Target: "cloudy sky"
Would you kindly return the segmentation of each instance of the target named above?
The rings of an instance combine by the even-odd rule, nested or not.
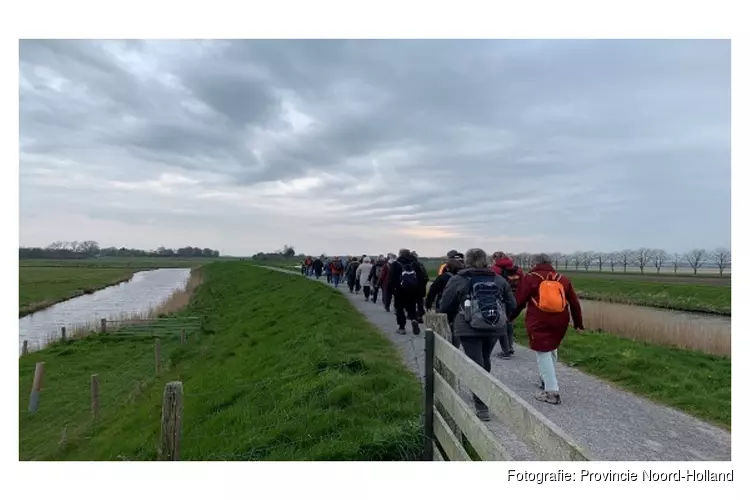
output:
[[[292,244],[301,252],[382,253],[406,246],[428,256],[473,246],[512,251],[602,250],[646,246],[676,251],[730,244],[730,46],[728,41],[655,41],[535,40],[493,41],[266,41],[21,41],[20,46],[20,239],[23,246],[45,245],[56,240],[97,240],[104,246],[208,246],[232,255],[248,255]]]

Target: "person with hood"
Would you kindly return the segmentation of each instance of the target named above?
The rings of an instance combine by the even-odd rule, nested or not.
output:
[[[373,266],[369,257],[365,256],[362,263],[356,270],[356,277],[357,283],[361,285],[364,295],[365,301],[368,301],[370,296],[371,286],[370,276]]]
[[[332,281],[335,288],[338,288],[339,284],[340,284],[341,278],[344,272],[344,268],[341,259],[338,257],[334,257],[331,263],[331,269]]]
[[[318,279],[319,279],[323,271],[323,260],[319,257],[318,257],[313,260],[312,266],[313,272],[317,280]]]
[[[482,249],[472,248],[467,251],[465,262],[466,267],[450,278],[445,287],[438,312],[445,313],[452,324],[454,338],[457,337],[464,350],[465,354],[486,371],[491,372],[491,355],[498,338],[506,334],[507,320],[515,311],[516,302],[508,282],[488,268],[487,255]],[[472,393],[477,417],[483,421],[489,421],[489,409],[481,399]]]
[[[413,335],[420,335],[419,321],[417,307],[420,292],[425,278],[419,265],[408,249],[400,249],[398,258],[391,264],[388,273],[388,289],[394,300],[398,329],[397,334],[406,335],[405,327],[407,318],[411,323]]]
[[[525,325],[529,341],[529,346],[535,353],[540,376],[539,387],[543,391],[536,395],[536,400],[556,405],[561,403],[555,367],[557,359],[557,351],[567,331],[571,318],[576,332],[584,329],[580,303],[570,280],[556,271],[549,256],[545,254],[537,254],[532,257],[532,269],[524,278],[520,284],[517,292],[518,306],[510,318],[511,322],[527,307]]]
[[[413,258],[421,270],[422,280],[420,283],[420,288],[417,303],[417,309],[418,321],[421,325],[424,321],[425,309],[425,298],[427,294],[427,287],[429,283],[429,276],[425,266],[420,260],[416,251],[412,251],[411,254]]]
[[[503,252],[499,251],[493,254],[493,264],[490,268],[499,276],[501,276],[508,281],[514,294],[518,291],[518,287],[524,276],[523,269],[519,266],[515,265],[508,255]],[[509,322],[506,336],[500,338],[500,343],[501,351],[498,355],[499,358],[508,359],[514,355],[514,327],[513,323]]]
[[[358,268],[360,264],[356,257],[352,257],[345,271],[345,276],[350,293],[359,293],[359,289],[356,285],[356,273]]]

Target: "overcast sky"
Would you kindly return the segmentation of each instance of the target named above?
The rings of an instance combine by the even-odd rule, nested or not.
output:
[[[730,45],[728,41],[531,41],[153,41],[22,41],[20,45],[20,239],[22,246],[42,246],[56,240],[97,240],[104,246],[155,247],[207,246],[232,255],[248,255],[292,244],[298,251],[316,253],[385,253],[406,245],[424,255],[442,255],[450,248],[519,251],[609,250],[645,246],[675,251],[730,245]]]

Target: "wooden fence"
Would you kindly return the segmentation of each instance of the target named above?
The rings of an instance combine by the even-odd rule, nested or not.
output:
[[[482,400],[505,428],[511,431],[542,460],[563,461],[581,461],[592,460],[587,452],[552,422],[468,357],[455,345],[447,318],[444,314],[427,314],[426,319],[425,358],[424,425],[424,461],[443,461],[472,460],[469,450],[483,461],[498,460],[515,460],[505,445],[498,440],[490,429],[478,419],[474,412],[457,391],[459,383]]]

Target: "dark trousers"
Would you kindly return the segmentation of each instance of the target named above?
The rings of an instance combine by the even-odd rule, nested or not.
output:
[[[370,295],[370,287],[367,283],[364,287],[363,285],[363,293],[366,300],[368,300]]]
[[[417,313],[420,319],[425,315],[425,298],[427,293],[426,286],[420,290],[420,293],[417,299]]]
[[[385,285],[382,289],[382,302],[387,311],[391,309],[390,308],[392,300],[392,294],[390,289],[386,286]]]
[[[418,320],[417,311],[417,307],[418,297],[414,294],[405,293],[401,291],[397,291],[394,295],[394,299],[396,311],[396,315],[398,327],[401,329],[405,328],[407,319],[410,320]]]
[[[506,335],[499,338],[499,341],[502,352],[506,354],[514,350],[514,326],[512,323],[508,323],[507,326]]]
[[[377,303],[378,295],[379,295],[380,287],[378,286],[373,286],[372,289],[372,301],[373,303]]]
[[[491,371],[491,355],[495,345],[498,341],[498,337],[478,337],[462,336],[459,341],[463,347],[465,354],[476,363],[489,372]],[[488,408],[484,402],[472,393],[474,403],[477,410],[487,410]]]
[[[331,283],[332,281],[332,277],[330,273],[330,272],[326,274],[327,283]]]

